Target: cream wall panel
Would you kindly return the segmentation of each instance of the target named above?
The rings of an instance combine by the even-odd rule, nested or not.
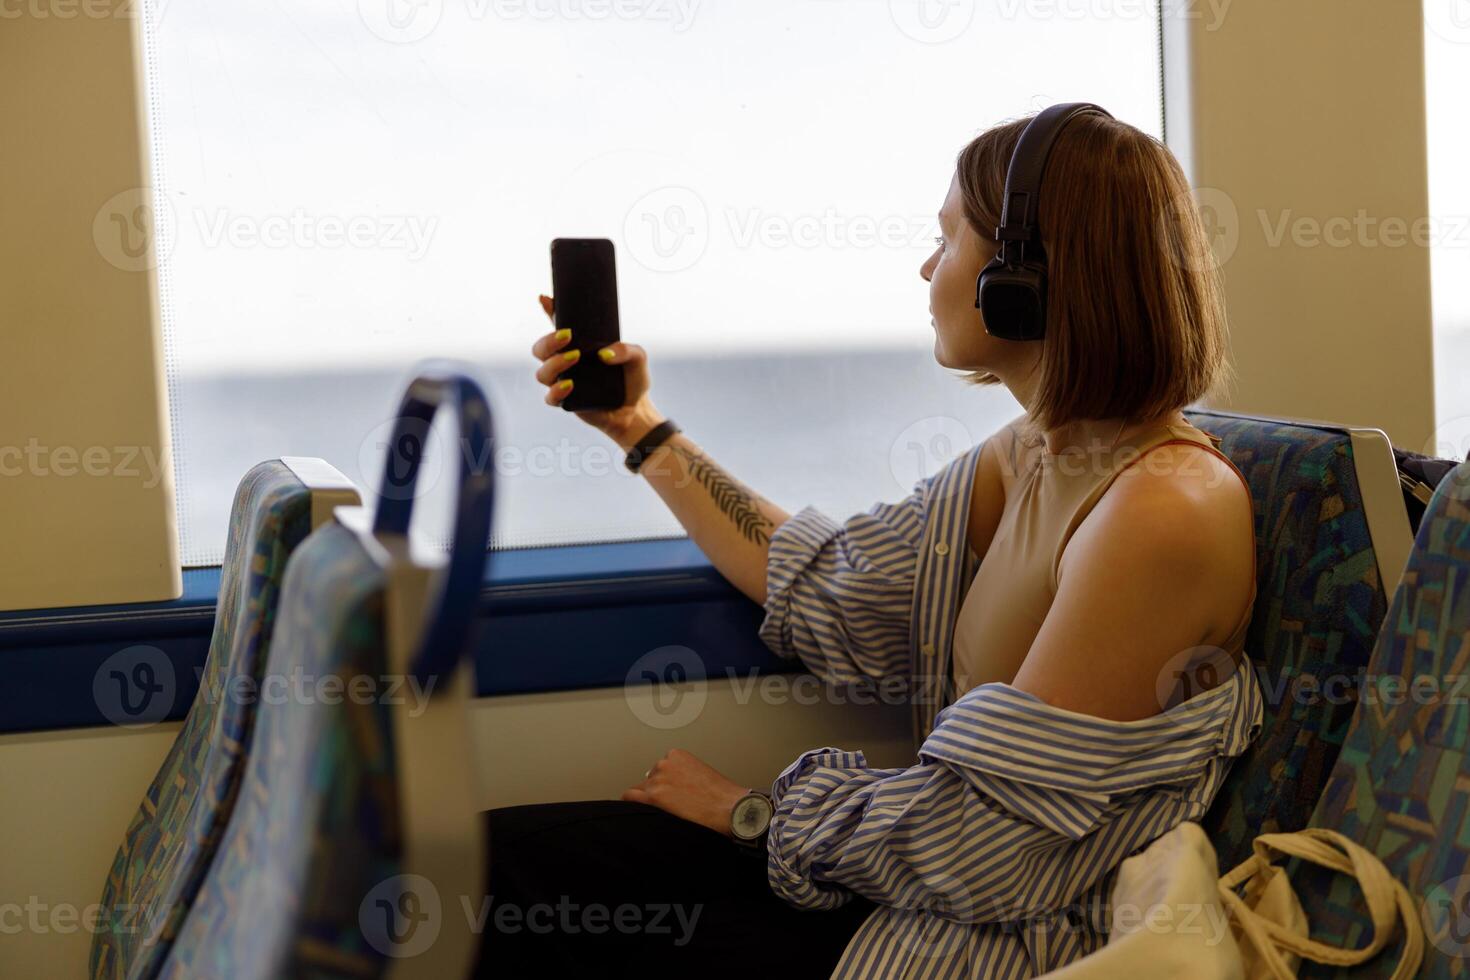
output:
[[[1380,428],[1398,445],[1420,451],[1433,435],[1434,409],[1429,248],[1424,244],[1428,209],[1422,4],[1376,0],[1294,0],[1274,3],[1166,4],[1165,43],[1166,121],[1169,142],[1189,172],[1224,266],[1238,383],[1214,407]]]
[[[163,361],[152,256],[142,232],[148,230],[145,121],[140,95],[140,3],[38,3],[16,4],[0,22],[0,192],[0,400],[0,518],[3,522],[3,558],[0,562],[0,610],[168,599],[181,594]]]

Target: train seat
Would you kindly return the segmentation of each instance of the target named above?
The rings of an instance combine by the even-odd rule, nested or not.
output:
[[[1187,411],[1190,423],[1221,439],[1220,447],[1246,478],[1253,497],[1257,546],[1257,596],[1245,649],[1254,660],[1266,703],[1262,733],[1235,765],[1210,810],[1200,821],[1217,851],[1220,867],[1228,869],[1248,857],[1255,834],[1305,828],[1340,749],[1352,716],[1359,674],[1366,666],[1393,587],[1401,574],[1412,542],[1388,439],[1378,430],[1206,411]]]
[[[215,853],[220,832],[233,804],[255,716],[254,700],[235,696],[248,683],[257,682],[271,645],[278,594],[288,559],[314,526],[325,520],[334,505],[359,502],[358,493],[344,476],[319,459],[292,457],[258,463],[240,482],[233,503],[214,626],[199,689],[177,737],[128,826],[105,881],[100,902],[106,926],[96,931],[90,954],[90,974],[95,978],[147,978],[154,977]]]
[[[464,976],[473,960],[476,942],[462,906],[482,902],[483,850],[466,709],[475,687],[467,649],[482,584],[492,505],[493,469],[471,472],[471,461],[489,459],[489,410],[477,385],[454,374],[416,379],[404,401],[389,451],[384,493],[373,516],[360,507],[342,507],[298,548],[286,571],[267,676],[305,679],[289,696],[263,700],[236,807],[224,831],[220,848],[161,971],[163,977],[225,976],[247,980],[292,976],[376,977],[396,963],[395,976]],[[430,423],[440,405],[457,409],[467,451],[462,455],[453,542],[449,554],[416,540],[409,527],[420,457],[407,453],[406,428]]]
[[[1393,597],[1369,665],[1363,696],[1310,824],[1337,830],[1373,851],[1416,900],[1425,930],[1425,957],[1418,976],[1429,978],[1465,977],[1470,958],[1470,782],[1470,542],[1470,464],[1462,463],[1441,481],[1423,516],[1403,580]],[[1306,867],[1294,883],[1311,921],[1314,938],[1344,946],[1365,946],[1372,932],[1351,880]],[[1387,977],[1402,944],[1397,939],[1377,958],[1353,969],[1353,977]],[[1303,976],[1326,975],[1326,968],[1304,963]]]

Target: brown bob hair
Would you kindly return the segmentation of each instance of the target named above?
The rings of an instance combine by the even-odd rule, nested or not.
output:
[[[1125,123],[1093,113],[1075,117],[1059,134],[1048,159],[1039,201],[1039,222],[1048,266],[1048,301],[1035,401],[1028,407],[1029,428],[1039,432],[1079,420],[1121,417],[1132,421],[1153,420],[1199,400],[1229,380],[1226,319],[1219,271],[1182,169],[1164,144]],[[1029,117],[997,126],[976,137],[957,156],[957,175],[967,220],[984,241],[992,241],[999,225],[1007,166]],[[984,371],[964,375],[971,384],[996,384],[1000,379]]]

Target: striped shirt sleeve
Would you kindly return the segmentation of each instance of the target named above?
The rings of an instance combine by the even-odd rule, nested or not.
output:
[[[768,835],[768,880],[773,890],[794,907],[827,910],[846,903],[854,892],[889,908],[917,909],[967,922],[1016,920],[1074,899],[1074,894],[1054,894],[1046,879],[1074,842],[1007,809],[991,796],[974,791],[951,767],[930,761],[900,770],[867,769],[862,753],[823,749],[806,753],[778,779],[779,804]]]
[[[777,528],[771,539],[767,569],[765,615],[757,634],[776,655],[799,659],[810,672],[826,682],[839,683],[904,675],[910,670],[910,629],[918,553],[924,529],[929,488],[938,475],[918,480],[910,497],[895,503],[881,502],[839,524],[815,507],[805,507]]]
[[[855,892],[889,908],[917,909],[962,922],[1006,922],[1041,914],[1073,901],[1128,854],[1179,822],[1204,812],[1230,762],[1256,734],[1262,713],[1254,678],[1248,666],[1235,677],[1169,712],[1136,722],[1115,722],[1064,711],[1004,684],[982,684],[941,713],[914,766],[904,769],[869,769],[862,753],[826,748],[803,753],[771,787],[777,810],[768,832],[768,879],[773,891],[798,908],[824,909],[842,905]]]

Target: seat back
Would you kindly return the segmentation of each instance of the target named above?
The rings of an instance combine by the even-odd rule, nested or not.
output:
[[[463,447],[454,540],[449,555],[416,546],[407,530],[425,432],[391,441],[382,497],[371,525],[362,508],[342,508],[298,549],[287,569],[266,677],[288,682],[286,697],[264,700],[236,808],[224,832],[221,847],[163,968],[163,977],[217,976],[253,980],[281,977],[463,976],[476,951],[464,907],[480,908],[484,865],[465,706],[474,689],[468,636],[480,595],[492,501],[491,470],[469,471],[491,458],[488,408],[476,385],[455,375],[416,380],[400,413],[400,429],[422,422],[425,431],[438,404],[451,404],[459,410]]]
[[[1403,581],[1394,596],[1367,671],[1364,694],[1310,824],[1339,831],[1376,853],[1393,875],[1405,884],[1420,910],[1426,935],[1425,956],[1419,977],[1448,978],[1470,975],[1470,740],[1470,464],[1461,463],[1439,485],[1423,516]],[[1294,881],[1318,939],[1338,945],[1364,946],[1372,934],[1353,883],[1342,876],[1300,874]],[[1379,957],[1351,971],[1354,977],[1389,977],[1401,944],[1397,939]],[[1303,975],[1327,975],[1330,970],[1304,966]]]
[[[1191,424],[1222,439],[1220,447],[1246,478],[1253,500],[1257,554],[1257,596],[1244,650],[1255,662],[1265,704],[1262,732],[1237,761],[1202,823],[1217,851],[1221,869],[1228,869],[1250,855],[1250,841],[1260,833],[1304,828],[1342,744],[1355,705],[1357,676],[1366,665],[1387,604],[1380,568],[1400,560],[1383,558],[1374,547],[1397,556],[1406,550],[1408,524],[1375,528],[1366,494],[1388,497],[1403,512],[1387,440],[1362,437],[1348,428],[1208,411],[1186,412]],[[1336,693],[1331,697],[1313,697],[1324,686]]]
[[[180,732],[128,826],[104,884],[101,902],[105,922],[95,935],[90,955],[90,974],[95,978],[153,978],[215,853],[220,831],[232,808],[255,716],[255,700],[242,696],[259,677],[272,639],[278,593],[289,557],[333,503],[356,503],[359,497],[345,477],[320,460],[290,458],[264,462],[252,468],[240,482],[234,498],[212,637],[199,688]]]

